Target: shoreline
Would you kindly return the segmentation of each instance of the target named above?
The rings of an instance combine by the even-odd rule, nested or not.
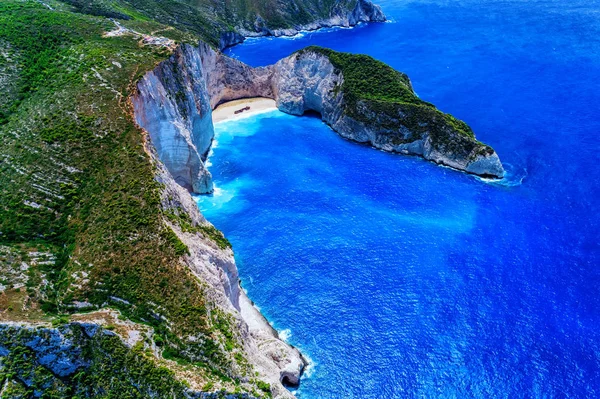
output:
[[[227,121],[241,119],[258,114],[272,111],[278,109],[275,100],[262,97],[253,97],[226,102],[219,105],[212,111],[212,120],[213,124],[221,123]],[[246,108],[249,107],[248,109],[236,114],[235,112]]]
[[[220,33],[220,41],[219,50],[222,51],[243,43],[246,39],[253,38],[276,37],[293,37],[303,33],[312,32],[330,28],[353,28],[363,23],[385,22],[389,21],[380,6],[368,0],[358,0],[353,10],[337,11],[337,14],[329,17],[316,20],[312,22],[287,28],[271,29],[265,26],[261,31],[254,31],[238,27],[233,31]]]

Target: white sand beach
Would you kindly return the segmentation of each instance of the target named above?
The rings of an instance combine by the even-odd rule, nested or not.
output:
[[[249,98],[231,101],[221,104],[214,109],[212,115],[213,123],[216,123],[232,119],[235,119],[255,114],[269,111],[277,109],[275,101],[271,99],[259,97],[254,98]],[[249,106],[249,108],[237,114],[235,112],[243,109]]]

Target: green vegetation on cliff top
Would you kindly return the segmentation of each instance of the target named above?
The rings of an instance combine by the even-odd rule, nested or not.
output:
[[[357,120],[372,123],[374,118],[378,118],[378,123],[392,131],[403,125],[413,132],[413,136],[406,138],[399,134],[390,138],[395,143],[410,142],[420,138],[423,133],[428,132],[434,144],[454,152],[469,154],[475,149],[482,152],[490,152],[491,148],[477,141],[471,128],[464,122],[448,114],[441,112],[431,103],[421,100],[414,92],[408,76],[369,56],[338,52],[317,46],[311,46],[297,52],[301,54],[311,52],[325,55],[335,67],[343,73],[344,81],[339,89],[343,91],[347,113]]]

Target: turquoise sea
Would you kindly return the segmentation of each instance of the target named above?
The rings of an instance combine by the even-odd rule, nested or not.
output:
[[[494,147],[510,173],[503,182],[491,183],[411,157],[389,154],[343,140],[315,116],[295,117],[275,111],[216,125],[216,142],[209,161],[217,189],[216,194],[197,198],[203,212],[232,242],[244,288],[275,327],[312,362],[296,393],[302,399],[335,398],[600,398],[600,245],[600,1],[588,0],[414,0],[381,0],[380,4],[392,22],[308,33],[292,38],[257,38],[228,50],[228,54],[254,66],[270,64],[304,46],[316,44],[343,51],[369,54],[408,74],[419,96],[472,125],[479,139]]]

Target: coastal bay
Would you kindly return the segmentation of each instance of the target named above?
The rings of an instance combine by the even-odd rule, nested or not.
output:
[[[408,4],[383,0],[382,8],[393,22],[347,30],[307,33],[293,39],[253,39],[226,52],[253,66],[264,66],[311,44],[354,53],[367,53],[408,74],[419,97],[469,123],[481,141],[494,144],[508,172],[501,182],[483,182],[409,157],[398,157],[342,140],[316,117],[295,118],[275,112],[217,125],[215,133],[219,144],[210,158],[216,193],[200,200],[200,208],[230,239],[235,249],[243,285],[268,319],[312,360],[296,394],[301,398],[512,397],[593,397],[600,386],[600,365],[594,353],[600,340],[597,287],[599,256],[597,245],[599,171],[595,137],[600,121],[589,105],[600,102],[594,86],[600,63],[595,52],[597,14],[588,2],[536,4],[515,2],[502,6],[490,1],[456,3],[421,1]]]

